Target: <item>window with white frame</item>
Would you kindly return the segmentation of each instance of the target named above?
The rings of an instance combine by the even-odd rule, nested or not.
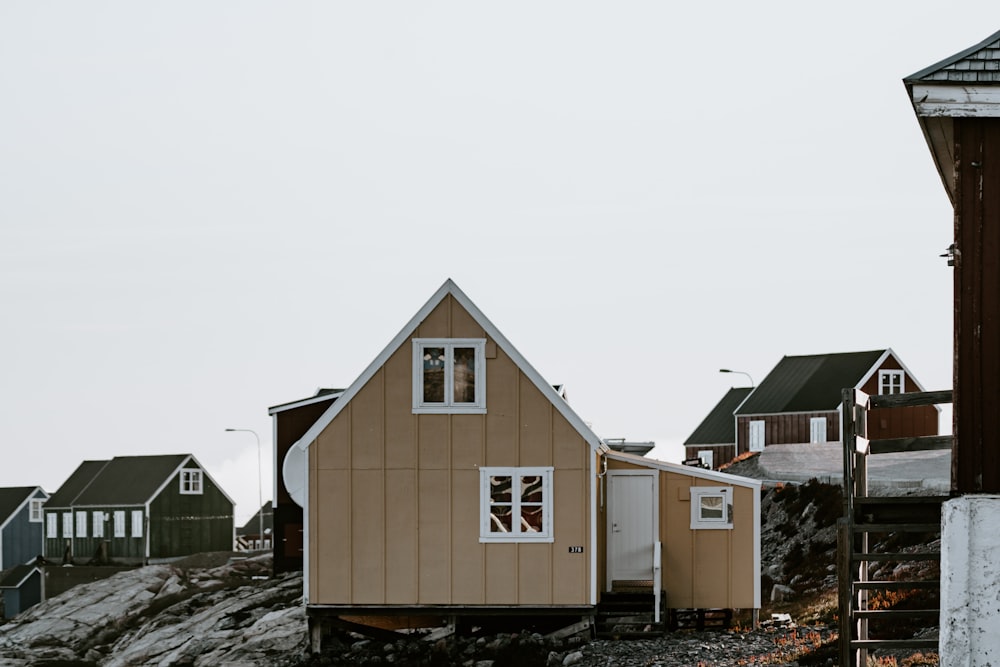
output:
[[[480,472],[481,498],[480,527],[480,542],[553,542],[552,511],[552,467],[481,467]]]
[[[810,420],[810,443],[823,443],[827,442],[827,419],[824,417],[812,417]]]
[[[87,537],[87,515],[86,511],[76,512],[76,528],[75,537]]]
[[[73,516],[72,512],[67,512],[62,515],[62,523],[63,537],[73,537]]]
[[[43,511],[44,499],[31,499],[29,502],[29,521],[39,523],[43,522]]]
[[[704,467],[710,470],[714,468],[714,452],[711,450],[698,450],[698,457],[701,461]]]
[[[104,538],[104,512],[100,511],[94,511],[92,514],[92,537],[97,538]]]
[[[46,515],[46,538],[58,538],[58,515],[53,512]]]
[[[413,394],[412,407],[414,413],[485,413],[485,339],[430,339],[418,338],[413,340]]]
[[[691,487],[690,491],[691,509],[691,529],[732,529],[732,487]]]
[[[180,482],[180,493],[190,495],[201,495],[203,491],[202,475],[202,471],[198,469],[185,469],[181,471]]]
[[[754,452],[758,452],[763,451],[765,444],[765,422],[762,420],[754,420],[749,422],[749,437],[748,439],[749,451]]]
[[[879,370],[879,391],[879,395],[904,393],[904,371],[900,370]]]
[[[125,511],[121,510],[116,510],[113,514],[113,536],[117,538],[126,537],[125,524]]]
[[[144,515],[142,510],[133,510],[131,514],[131,537],[142,537],[143,533]]]

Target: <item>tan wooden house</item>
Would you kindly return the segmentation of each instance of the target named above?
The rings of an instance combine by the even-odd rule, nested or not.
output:
[[[606,593],[623,586],[666,590],[665,596],[655,596],[659,606],[759,608],[759,481],[612,452],[451,280],[442,286],[363,372],[289,450],[283,463],[284,484],[304,510],[304,598],[314,630],[326,620],[345,616],[437,613],[452,616],[513,613],[592,617]]]

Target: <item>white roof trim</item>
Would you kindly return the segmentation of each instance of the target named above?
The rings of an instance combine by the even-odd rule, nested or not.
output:
[[[761,480],[754,479],[711,470],[651,459],[634,455],[611,451],[605,454],[608,458],[638,465],[649,468],[656,469],[711,481],[721,484],[744,487],[759,490],[762,485]]]
[[[0,586],[0,588],[9,589],[15,589],[20,587],[34,574],[41,571],[39,567],[33,566],[22,578],[15,583],[3,586]]]
[[[204,476],[208,478],[220,493],[231,503],[235,506],[235,502],[214,479],[210,476],[208,472],[193,455],[187,454],[174,470],[144,503],[147,508],[147,516],[149,503],[160,495],[167,485],[171,483],[189,461],[193,461],[197,465],[197,469],[201,471]],[[203,485],[203,494],[204,492],[204,483]]]
[[[881,369],[882,364],[891,356],[899,365],[905,376],[909,378],[920,392],[927,391],[917,378],[891,348],[887,348],[883,354],[868,372],[855,387],[855,389],[861,389],[876,372]],[[941,406],[935,405],[936,411],[941,412]],[[895,369],[886,369],[889,370],[897,370]]]
[[[949,82],[938,81],[933,83],[912,82],[911,97],[917,117],[1000,117],[1000,91],[996,86],[983,83]]]
[[[0,517],[4,520],[0,524],[0,530],[4,529],[10,522],[16,516],[28,505],[29,505],[31,500],[35,500],[39,490],[44,495],[43,499],[47,499],[51,496],[37,485],[8,517]]]
[[[339,398],[343,395],[344,391],[338,391],[319,395],[300,400],[274,406],[268,409],[268,414],[272,415],[292,409],[325,401],[331,401]]]
[[[527,361],[480,310],[458,287],[452,280],[448,279],[424,305],[361,374],[323,414],[293,446],[306,451],[311,444],[386,362],[391,355],[410,338],[421,322],[450,294],[485,331],[488,338],[492,339],[511,359],[595,451],[605,449],[601,440],[558,393]]]

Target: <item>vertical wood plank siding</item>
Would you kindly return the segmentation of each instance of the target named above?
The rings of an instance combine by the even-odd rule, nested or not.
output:
[[[213,484],[207,476],[203,476],[203,493],[199,495],[180,494],[180,475],[175,475],[150,505],[149,516],[149,527],[150,557],[155,558],[167,558],[211,551],[227,551],[233,548],[234,527],[233,506],[218,487]],[[127,514],[126,518],[127,530],[132,517]],[[111,525],[105,531],[106,536]]]
[[[730,530],[692,530],[690,526],[691,517],[690,488],[700,486],[725,486],[717,483],[659,469],[659,537],[662,547],[663,586],[666,591],[668,608],[754,608],[754,583],[759,577],[754,560],[754,489],[733,486],[733,506],[734,528]],[[608,465],[610,470],[642,470],[646,469],[627,462],[611,460]],[[599,516],[599,533],[605,534],[600,544],[606,545],[607,516],[603,507]],[[606,557],[599,560],[598,582],[604,582],[606,575]]]
[[[954,282],[955,295],[955,364],[953,417],[955,428],[952,462],[952,487],[959,493],[1000,493],[1000,453],[995,443],[1000,442],[1000,420],[995,418],[1000,408],[1000,118],[954,118],[956,192],[954,221],[956,250]]]
[[[310,448],[310,602],[314,604],[371,605],[580,605],[589,603],[589,577],[589,446],[506,354],[488,342],[486,378],[487,414],[412,414],[412,347],[407,340],[318,436]],[[479,543],[480,473],[481,466],[553,466],[553,543]],[[484,338],[486,333],[450,295],[422,321],[413,337]],[[585,546],[585,554],[570,554],[568,546]]]

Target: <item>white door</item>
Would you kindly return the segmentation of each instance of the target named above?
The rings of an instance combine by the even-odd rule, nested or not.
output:
[[[810,443],[823,443],[827,442],[827,420],[823,417],[814,417],[810,419]]]
[[[635,473],[610,471],[608,475],[608,588],[614,580],[645,581],[653,579],[653,544],[658,539],[657,520],[657,487],[655,471]]]
[[[765,422],[762,420],[754,420],[749,422],[749,451],[754,452],[759,452],[763,451],[765,444]]]

